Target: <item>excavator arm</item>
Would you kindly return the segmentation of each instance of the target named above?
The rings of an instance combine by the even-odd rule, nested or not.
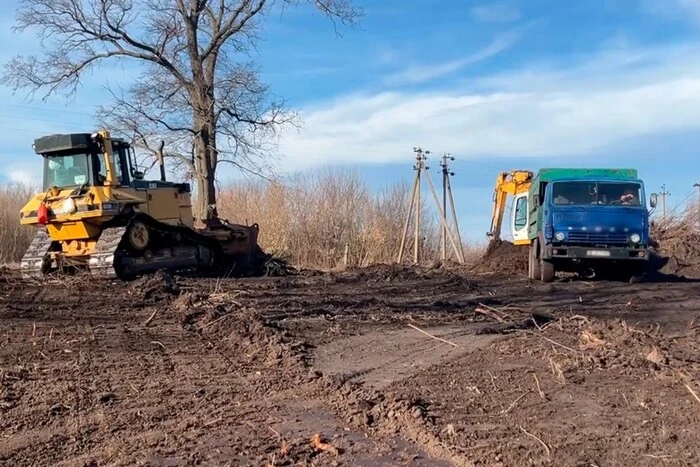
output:
[[[508,172],[501,172],[497,178],[494,191],[491,227],[487,235],[492,240],[500,240],[504,213],[508,195],[516,195],[529,190],[532,180],[534,174],[530,171],[518,170]]]

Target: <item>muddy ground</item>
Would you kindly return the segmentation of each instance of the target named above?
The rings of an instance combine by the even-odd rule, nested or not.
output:
[[[563,280],[550,284],[535,283],[513,274],[378,266],[366,269],[273,278],[206,280],[158,276],[129,283],[93,282],[82,277],[24,284],[7,270],[0,278],[0,464],[13,466],[184,465],[549,465],[563,466],[660,465],[697,465],[700,461],[700,339],[700,282],[673,280],[636,284]]]

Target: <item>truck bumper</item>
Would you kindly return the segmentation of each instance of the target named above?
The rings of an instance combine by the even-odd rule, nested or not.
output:
[[[649,250],[644,248],[607,247],[599,248],[595,247],[573,246],[559,245],[561,246],[546,245],[542,255],[543,259],[567,259],[590,260],[640,261],[645,261],[649,260]]]

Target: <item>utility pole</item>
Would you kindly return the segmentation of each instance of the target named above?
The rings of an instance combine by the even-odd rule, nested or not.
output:
[[[425,167],[425,161],[430,151],[424,151],[420,148],[414,148],[414,152],[416,153],[416,164],[414,168],[417,174],[416,182],[417,190],[415,195],[416,197],[416,217],[414,227],[414,263],[419,264],[420,244],[420,231],[421,209],[421,203],[422,199],[421,194],[421,175]]]
[[[693,186],[698,189],[698,196],[696,210],[697,208],[697,224],[699,229],[700,227],[700,182],[696,182]]]
[[[456,215],[456,211],[454,203],[454,199],[451,186],[450,177],[456,175],[449,168],[448,161],[454,161],[454,157],[449,154],[445,154],[440,165],[441,169],[443,185],[442,186],[443,192],[442,209],[445,219],[445,223],[441,225],[441,256],[443,263],[447,258],[447,233],[449,224],[447,221],[447,201],[449,197],[452,215],[456,232],[459,253],[456,255],[463,260],[464,256],[459,227]]]
[[[456,225],[458,229],[449,177],[445,182],[445,193],[443,206],[441,206],[434,186],[430,176],[429,169],[426,165],[427,156],[431,152],[420,148],[413,148],[416,155],[416,162],[413,168],[416,173],[414,180],[413,187],[409,203],[409,208],[404,221],[403,229],[397,261],[399,263],[403,262],[409,227],[412,215],[415,209],[414,232],[414,262],[418,264],[420,257],[421,185],[421,180],[423,172],[425,172],[425,177],[434,200],[436,208],[439,212],[441,224],[441,232],[448,236],[454,251],[455,255],[460,263],[464,263],[463,253],[461,246],[461,238],[459,245],[455,239],[452,232],[448,227],[445,211],[448,196],[451,202],[452,210]],[[452,173],[448,171],[448,175]]]
[[[442,202],[443,212],[447,213],[447,185],[450,174],[451,174],[448,167],[448,160],[454,160],[454,158],[447,154],[444,154],[441,163],[440,163],[442,175]],[[447,255],[447,232],[444,226],[441,225],[440,245],[441,253],[441,258],[443,262],[446,261]]]
[[[671,195],[671,193],[666,190],[666,187],[664,183],[661,188],[662,188],[661,194],[662,200],[662,218],[664,219],[666,218],[667,210],[667,197]]]
[[[414,262],[418,264],[419,258],[420,211],[421,199],[421,175],[425,167],[425,160],[429,151],[424,152],[421,148],[413,148],[416,155],[416,162],[413,168],[416,174],[415,176],[408,209],[404,224],[403,229],[397,262],[401,263],[403,260],[411,217],[415,207],[414,236]]]

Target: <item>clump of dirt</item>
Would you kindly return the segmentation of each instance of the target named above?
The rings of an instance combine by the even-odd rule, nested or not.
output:
[[[461,274],[458,269],[449,269],[436,266],[432,267],[420,266],[410,266],[399,264],[376,264],[364,267],[353,267],[340,272],[330,274],[331,281],[335,283],[359,283],[363,282],[370,283],[387,283],[428,280],[435,279],[445,279],[457,286],[465,287],[469,290],[472,286],[468,279]]]
[[[174,276],[168,272],[160,270],[153,274],[140,277],[128,284],[128,293],[137,298],[144,303],[149,303],[149,304],[167,301],[180,294],[180,287]]]
[[[184,329],[203,334],[222,342],[228,353],[245,356],[249,363],[261,363],[266,366],[287,368],[304,366],[308,351],[308,347],[306,343],[297,339],[292,335],[272,322],[268,322],[254,309],[243,307],[237,300],[236,293],[224,292],[207,294],[207,293],[184,293],[173,303],[172,308],[182,315],[181,323]]]
[[[528,248],[525,246],[517,246],[508,241],[502,240],[492,240],[489,244],[485,253],[473,268],[473,271],[483,273],[497,273],[505,275],[526,275],[528,267]]]
[[[250,268],[242,275],[250,277],[258,277],[262,276],[275,277],[279,277],[299,274],[299,271],[295,267],[291,265],[287,259],[275,256],[269,253],[264,252],[262,249],[258,248],[252,258]]]
[[[14,281],[18,279],[18,274],[10,268],[5,266],[0,266],[0,283],[9,283]]]

